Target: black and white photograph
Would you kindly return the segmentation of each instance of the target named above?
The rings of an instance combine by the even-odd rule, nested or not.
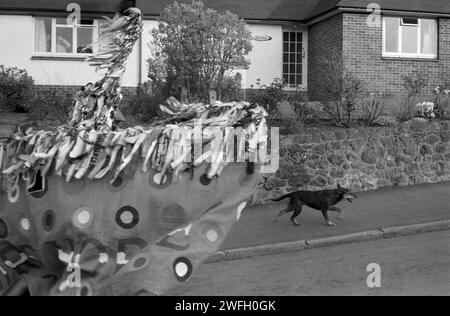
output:
[[[153,296],[152,302],[168,312],[193,312],[200,315],[227,312],[273,313],[288,310],[292,297],[335,296],[450,296],[450,0],[0,0],[0,296]]]

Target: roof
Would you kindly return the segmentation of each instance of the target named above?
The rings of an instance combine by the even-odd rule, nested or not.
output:
[[[228,10],[239,15],[241,17],[250,20],[274,20],[306,22],[327,12],[340,8],[363,9],[367,8],[367,5],[374,2],[373,0],[203,0],[207,7],[222,11]],[[450,4],[449,0],[376,0],[383,10],[406,11],[442,14],[450,14]],[[0,0],[0,10],[20,12],[27,11],[40,12],[64,12],[67,5],[74,0]],[[78,0],[76,1],[81,7],[83,12],[104,14],[113,13],[121,0]],[[167,6],[175,0],[137,0],[137,5],[143,12],[147,16],[158,16],[166,5]]]

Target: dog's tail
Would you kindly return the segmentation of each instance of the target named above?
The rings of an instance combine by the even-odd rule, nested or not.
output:
[[[280,198],[275,199],[271,199],[272,202],[279,202],[288,198],[290,198],[292,193],[291,193],[284,195],[285,196],[281,196]]]

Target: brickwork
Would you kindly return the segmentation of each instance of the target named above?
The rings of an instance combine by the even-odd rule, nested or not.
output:
[[[442,18],[438,19],[438,38],[439,48],[437,60],[386,58],[382,56],[383,39],[381,27],[369,27],[366,22],[368,14],[342,13],[310,26],[309,35],[309,76],[308,89],[311,100],[324,100],[320,85],[325,71],[323,63],[324,56],[336,53],[343,58],[346,69],[364,81],[369,92],[382,92],[388,97],[400,96],[406,92],[403,86],[402,76],[416,74],[423,71],[429,76],[430,82],[426,90],[430,94],[434,87],[444,82],[450,75],[450,19]]]
[[[36,85],[35,87],[35,91],[40,94],[51,94],[55,92],[59,95],[75,96],[76,92],[80,89],[80,86],[74,86],[52,85]],[[123,87],[122,89],[122,93],[124,97],[124,99],[127,99],[131,97],[137,93],[137,88],[135,87]]]
[[[383,42],[382,27],[369,27],[366,22],[368,16],[364,14],[355,14],[345,13],[343,16],[343,52],[346,68],[351,72],[367,83],[369,89],[375,92],[380,91],[387,95],[401,94],[405,92],[403,85],[402,76],[422,72],[428,74],[430,81],[429,92],[445,78],[450,75],[450,19],[438,19],[438,39],[439,47],[438,60],[425,60],[391,59],[383,58],[382,53]]]
[[[308,34],[309,39],[308,48],[308,93],[311,100],[320,100],[323,96],[320,87],[323,76],[323,64],[325,59],[332,55],[338,56],[342,56],[343,50],[343,15],[340,14],[310,26]]]

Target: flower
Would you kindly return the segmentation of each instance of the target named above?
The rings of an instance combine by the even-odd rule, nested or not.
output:
[[[418,113],[420,117],[424,117],[429,119],[433,119],[436,117],[436,113],[435,104],[432,102],[423,102],[416,105],[416,106],[418,110]]]

